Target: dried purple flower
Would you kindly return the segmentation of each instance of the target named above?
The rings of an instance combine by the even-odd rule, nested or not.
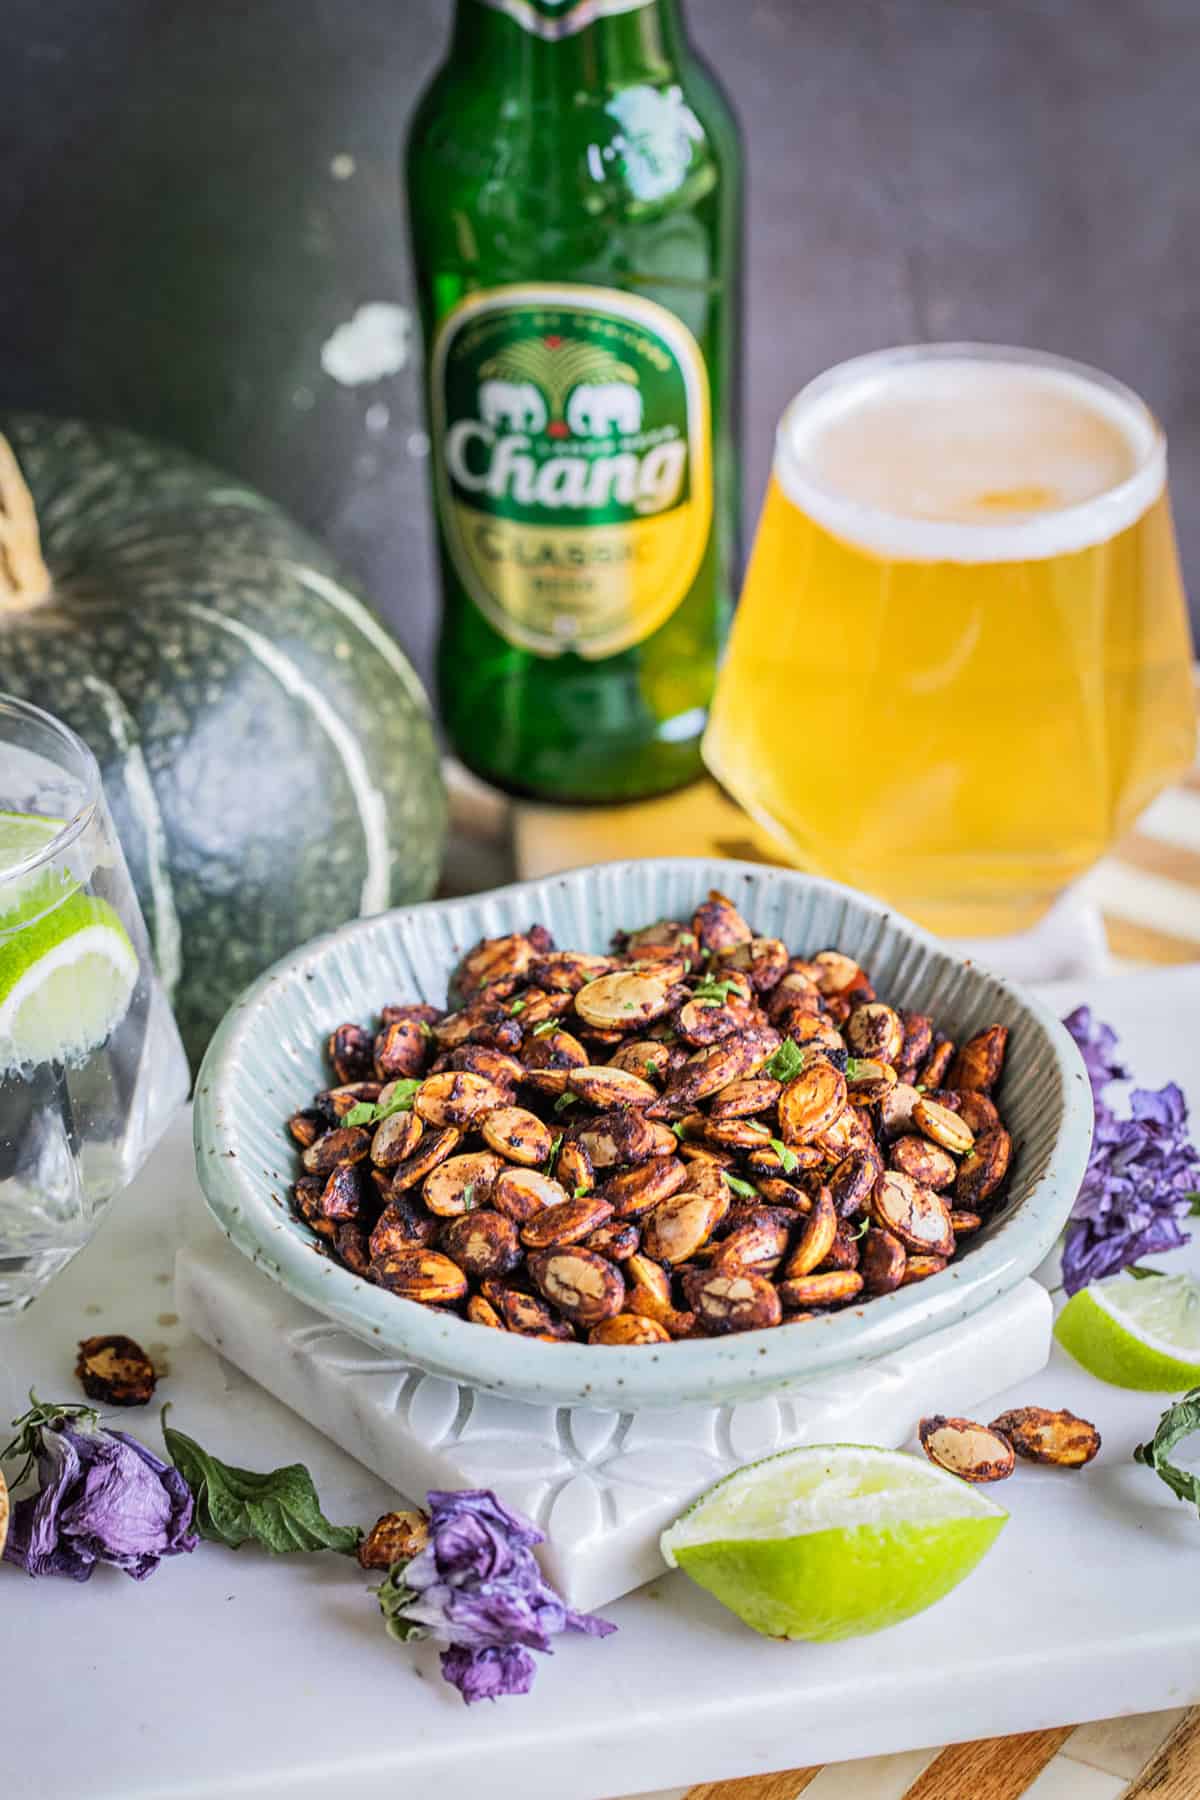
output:
[[[1188,1103],[1174,1082],[1157,1091],[1134,1090],[1130,1096],[1130,1118],[1120,1119],[1103,1097],[1103,1090],[1113,1081],[1126,1078],[1126,1070],[1115,1060],[1116,1033],[1082,1006],[1064,1020],[1085,1059],[1095,1103],[1095,1125],[1088,1167],[1067,1228],[1062,1258],[1063,1282],[1068,1296],[1135,1263],[1143,1256],[1177,1248],[1190,1241],[1179,1220],[1191,1204],[1200,1175],[1200,1157],[1188,1138]]]
[[[75,1406],[41,1405],[35,1401],[30,1411],[15,1422],[19,1433],[5,1453],[24,1453],[27,1461],[14,1487],[36,1463],[39,1491],[14,1503],[3,1557],[33,1576],[57,1575],[80,1581],[89,1579],[97,1563],[111,1563],[139,1581],[154,1571],[162,1557],[195,1549],[199,1539],[192,1529],[193,1497],[182,1476],[127,1433],[102,1428],[94,1410]]]
[[[459,1689],[466,1703],[530,1691],[536,1668],[530,1651],[550,1652],[550,1639],[566,1629],[604,1637],[617,1628],[595,1616],[573,1612],[545,1581],[531,1549],[543,1536],[529,1521],[507,1509],[490,1490],[433,1491],[426,1497],[430,1515],[428,1547],[407,1562],[394,1564],[378,1593],[389,1631],[403,1640],[426,1635],[447,1646],[440,1658],[444,1677]]]
[[[536,1663],[529,1651],[521,1647],[471,1649],[463,1645],[454,1645],[441,1653],[440,1662],[445,1679],[457,1688],[468,1706],[480,1700],[524,1694],[531,1690],[536,1674]]]
[[[1091,1008],[1083,1004],[1062,1021],[1078,1047],[1086,1067],[1097,1107],[1102,1106],[1101,1091],[1113,1081],[1128,1079],[1128,1071],[1116,1059],[1117,1034],[1114,1028],[1102,1021],[1095,1020]]]

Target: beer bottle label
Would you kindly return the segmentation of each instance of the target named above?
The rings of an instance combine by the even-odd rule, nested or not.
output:
[[[711,425],[707,372],[698,344],[682,322],[663,307],[625,292],[584,286],[530,283],[468,296],[442,321],[433,346],[431,374],[434,467],[442,529],[458,577],[492,626],[514,645],[549,658],[570,650],[590,660],[610,656],[648,637],[686,597],[704,557],[712,521]]]
[[[654,0],[482,0],[483,4],[506,15],[525,31],[546,41],[556,41],[576,34],[599,19],[640,9],[652,4]]]

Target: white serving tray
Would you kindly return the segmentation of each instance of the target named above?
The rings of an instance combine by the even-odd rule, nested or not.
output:
[[[1098,1461],[1078,1475],[1026,1467],[998,1491],[1012,1519],[982,1567],[938,1607],[892,1631],[830,1647],[784,1646],[757,1638],[679,1574],[663,1577],[605,1610],[621,1631],[606,1642],[562,1638],[529,1697],[468,1711],[438,1677],[435,1652],[385,1639],[363,1576],[349,1559],[325,1556],[287,1560],[205,1546],[139,1584],[103,1569],[88,1586],[30,1581],[0,1566],[4,1661],[0,1716],[14,1793],[54,1792],[55,1800],[337,1800],[476,1799],[587,1800],[1200,1701],[1200,1520],[1130,1458],[1133,1445],[1152,1431],[1163,1401],[1098,1385],[1055,1351],[1048,1370],[987,1404],[1063,1404],[1098,1422],[1105,1441]],[[260,1469],[297,1458],[309,1464],[332,1519],[369,1521],[395,1498],[387,1486],[180,1327],[170,1295],[176,1200],[191,1184],[186,1125],[180,1124],[92,1246],[0,1341],[0,1418],[18,1412],[31,1383],[45,1396],[71,1395],[75,1340],[86,1332],[120,1329],[167,1350],[172,1374],[159,1387],[177,1425],[229,1459]],[[1200,1109],[1200,970],[1174,970],[1055,995],[1064,1006],[1087,996],[1121,1029],[1123,1050],[1146,1085],[1177,1078]],[[124,1414],[121,1423],[157,1443],[154,1413]],[[1169,1262],[1200,1271],[1196,1247]],[[940,1409],[956,1411],[962,1396],[948,1384]]]

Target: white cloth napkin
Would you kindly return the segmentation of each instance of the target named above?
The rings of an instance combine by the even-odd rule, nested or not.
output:
[[[951,940],[951,946],[957,953],[1018,982],[1033,985],[1055,981],[1085,980],[1112,974],[1113,967],[1101,915],[1096,905],[1075,892],[1064,895],[1034,930],[1009,937]]]

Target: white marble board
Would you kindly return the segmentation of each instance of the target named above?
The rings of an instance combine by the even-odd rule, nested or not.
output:
[[[438,1795],[438,1799],[587,1800],[1200,1701],[1200,1521],[1129,1455],[1158,1419],[1160,1399],[1101,1387],[1055,1351],[1048,1370],[988,1404],[1060,1403],[1096,1420],[1105,1436],[1100,1459],[1080,1476],[1025,1467],[999,1492],[1012,1519],[981,1569],[935,1609],[891,1631],[837,1646],[782,1646],[756,1638],[679,1574],[663,1577],[605,1609],[621,1631],[605,1643],[564,1638],[529,1698],[468,1711],[439,1679],[433,1650],[401,1648],[384,1638],[361,1572],[343,1557],[278,1560],[206,1546],[139,1585],[104,1570],[88,1585],[28,1581],[11,1567],[0,1567],[4,1660],[1,1709],[9,1792],[18,1800],[53,1792],[56,1800],[291,1800]],[[181,1124],[95,1241],[38,1307],[7,1328],[0,1344],[0,1418],[17,1412],[31,1383],[46,1395],[70,1395],[75,1340],[87,1331],[124,1330],[166,1350],[171,1372],[160,1388],[179,1425],[228,1458],[256,1468],[299,1458],[310,1465],[331,1518],[368,1521],[394,1499],[391,1489],[181,1327],[170,1294],[176,1200],[191,1181],[185,1127]],[[1126,1054],[1147,1083],[1178,1078],[1200,1108],[1200,970],[1095,984],[1090,996],[1121,1029]],[[156,1419],[148,1412],[123,1420],[156,1443]],[[939,1400],[951,1412],[962,1398],[951,1384]],[[1171,1261],[1200,1271],[1196,1248]]]

